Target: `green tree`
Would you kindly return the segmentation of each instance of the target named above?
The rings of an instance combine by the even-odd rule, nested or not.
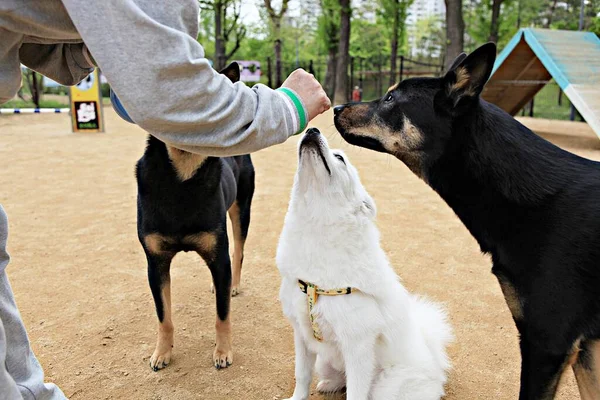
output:
[[[348,99],[348,68],[350,59],[349,50],[350,46],[351,24],[352,9],[350,0],[339,0],[339,32],[338,51],[336,69],[335,89],[333,99],[334,104],[338,104],[345,103]]]
[[[279,87],[283,82],[282,76],[281,53],[281,28],[282,20],[288,9],[289,0],[282,0],[281,8],[278,12],[274,8],[271,0],[264,0],[264,4],[268,14],[273,37],[273,42],[275,58],[275,66],[276,86]]]
[[[556,7],[553,14],[552,22],[550,26],[555,29],[572,30],[578,30],[579,26],[580,13],[581,9],[581,0],[565,0],[560,5],[562,7]],[[583,30],[588,30],[594,27],[594,20],[598,18],[599,8],[598,0],[589,0],[585,2],[584,13]]]
[[[399,46],[400,46],[406,33],[405,24],[408,8],[412,4],[412,0],[379,0],[381,6],[380,17],[389,32],[390,42],[390,86],[396,82],[397,63]]]
[[[440,59],[445,43],[445,35],[443,21],[440,17],[432,16],[417,21],[411,32],[414,41],[413,42],[414,48],[412,49],[411,55],[425,62],[437,64],[441,61]]]
[[[335,90],[336,69],[337,61],[337,55],[339,40],[339,24],[340,20],[339,11],[339,4],[337,0],[320,0],[321,15],[317,19],[317,33],[316,37],[318,42],[323,46],[326,51],[327,56],[326,73],[324,83],[324,88],[329,97],[333,97]]]
[[[446,12],[446,38],[447,42],[446,51],[446,67],[449,67],[455,58],[463,51],[464,45],[464,41],[465,25],[463,17],[463,0],[445,0]]]
[[[222,69],[239,48],[248,31],[245,26],[241,21],[241,0],[199,0],[201,12],[199,39],[203,39],[210,35],[204,30],[209,26],[213,28],[213,32],[214,51],[213,58],[216,69]],[[213,21],[212,24],[205,18],[212,16]]]

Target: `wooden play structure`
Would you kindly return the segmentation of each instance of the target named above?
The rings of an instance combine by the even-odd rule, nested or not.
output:
[[[485,100],[495,104],[513,116],[523,108],[551,79],[555,80],[576,109],[600,138],[600,40],[594,33],[586,32],[525,28],[517,33],[498,56],[490,79],[482,95]]]

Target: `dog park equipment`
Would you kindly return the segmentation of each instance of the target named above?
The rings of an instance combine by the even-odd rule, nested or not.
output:
[[[70,87],[69,94],[69,99],[71,114],[72,128],[73,132],[104,132],[104,124],[102,104],[102,98],[100,86],[100,76],[97,68],[93,72],[76,85]]]
[[[42,113],[67,113],[71,110],[68,108],[0,108],[0,114],[18,114],[37,113],[35,114]]]
[[[587,32],[525,28],[519,30],[496,59],[492,74],[482,94],[483,99],[498,106],[513,116],[522,109],[550,79],[554,79],[577,110],[600,138],[600,39],[593,33]]]

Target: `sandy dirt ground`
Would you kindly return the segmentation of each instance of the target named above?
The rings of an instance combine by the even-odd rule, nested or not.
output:
[[[156,317],[146,277],[145,258],[136,236],[134,164],[144,151],[145,135],[139,128],[121,121],[110,109],[106,109],[107,134],[72,134],[66,115],[17,115],[0,117],[0,200],[10,217],[9,251],[13,257],[8,272],[35,351],[45,369],[48,380],[56,382],[71,399],[275,399],[290,397],[294,384],[292,331],[284,318],[278,300],[279,276],[273,261],[296,166],[296,139],[254,155],[258,181],[242,279],[242,294],[232,300],[235,355],[233,366],[225,370],[215,371],[210,360],[214,344],[214,301],[210,291],[210,273],[199,257],[193,254],[179,254],[172,267],[175,334],[174,360],[166,369],[155,373],[147,366],[156,338]],[[490,259],[480,253],[476,243],[445,203],[400,162],[388,156],[345,145],[335,132],[330,112],[315,121],[334,145],[347,151],[377,205],[383,246],[408,289],[446,304],[457,338],[449,351],[454,366],[447,387],[447,400],[496,399],[517,399],[520,361],[516,331],[498,285],[490,270]],[[552,142],[586,157],[600,160],[600,142],[586,124],[553,121],[523,120]],[[561,387],[559,399],[578,399],[573,375],[569,370]],[[323,397],[313,392],[311,399],[340,399],[344,396]]]

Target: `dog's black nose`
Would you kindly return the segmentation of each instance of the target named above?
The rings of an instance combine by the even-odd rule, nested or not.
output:
[[[320,135],[320,131],[316,128],[313,127],[308,129],[305,134],[307,136],[316,136]]]
[[[335,107],[334,108],[334,116],[337,116],[345,107],[345,105],[339,105]]]

